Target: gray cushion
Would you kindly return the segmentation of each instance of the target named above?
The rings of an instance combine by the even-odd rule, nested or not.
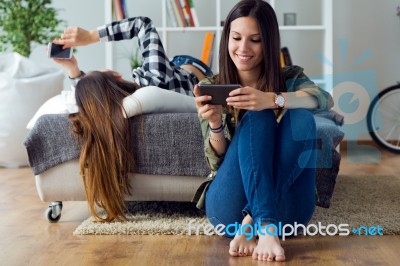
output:
[[[204,156],[203,147],[203,142],[199,122],[196,113],[179,113],[181,114],[164,113],[160,114],[149,114],[130,118],[133,129],[132,135],[134,148],[133,152],[135,160],[137,173],[148,174],[178,175],[185,176],[206,176],[210,172]],[[35,175],[39,174],[60,163],[79,157],[80,146],[75,136],[70,130],[71,125],[66,114],[53,114],[51,115],[44,115],[39,118],[35,126],[28,135],[24,143],[28,152],[29,162]]]

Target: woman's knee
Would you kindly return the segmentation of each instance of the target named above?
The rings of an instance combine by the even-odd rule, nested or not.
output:
[[[250,128],[254,127],[252,126],[257,127],[258,131],[262,132],[265,128],[270,129],[275,128],[277,122],[276,121],[276,116],[274,111],[270,109],[264,109],[266,110],[256,111],[246,111],[246,112],[243,116],[240,122],[240,126]]]
[[[312,112],[306,109],[302,109],[301,108],[297,109],[293,109],[287,110],[288,115],[290,120],[292,124],[296,125],[296,129],[300,127],[304,127],[304,129],[311,129],[315,131],[316,125],[314,116]],[[282,118],[283,120],[286,114],[285,114],[283,118]]]
[[[244,115],[242,120],[244,120],[247,118],[254,121],[260,119],[264,121],[267,121],[271,119],[276,120],[275,112],[271,109],[263,109],[265,110],[257,111],[252,111],[250,110],[246,111]]]
[[[205,212],[210,222],[213,226],[217,226],[218,224],[222,224],[226,226],[230,224],[234,224],[236,222],[240,223],[243,218],[242,214],[242,210],[246,202],[240,194],[243,194],[238,191],[232,190],[231,194],[230,192],[231,197],[222,191],[215,190],[210,187],[206,193],[205,204]]]
[[[312,140],[316,140],[316,125],[313,113],[308,110],[304,109],[291,109],[286,111],[286,112],[282,118],[280,124],[281,127],[285,128],[285,132],[286,131],[292,132],[292,137],[294,141]]]

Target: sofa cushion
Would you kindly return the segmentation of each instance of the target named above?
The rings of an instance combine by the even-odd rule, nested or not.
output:
[[[137,173],[146,174],[157,174],[187,176],[205,176],[209,174],[209,169],[203,151],[203,141],[200,128],[200,124],[196,113],[161,113],[157,114],[148,114],[129,118],[133,127],[132,134],[134,148],[133,152],[135,160]],[[39,117],[35,125],[29,133],[24,143],[27,150],[30,165],[33,171],[36,175],[41,173],[60,163],[79,157],[80,146],[75,136],[71,131],[71,125],[67,114],[50,114]]]

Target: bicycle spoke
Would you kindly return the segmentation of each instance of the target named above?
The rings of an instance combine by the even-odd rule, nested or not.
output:
[[[390,141],[390,137],[391,135],[397,127],[395,124],[394,126],[392,126],[389,132],[385,138],[384,139],[388,141]]]
[[[372,138],[381,146],[393,152],[400,153],[400,85],[395,85],[384,90],[374,99],[369,108],[367,120],[368,124],[368,128]]]

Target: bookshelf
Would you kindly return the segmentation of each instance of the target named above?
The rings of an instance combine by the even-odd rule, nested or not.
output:
[[[333,5],[332,0],[266,0],[275,9],[280,26],[282,45],[288,47],[294,64],[304,67],[306,74],[323,87],[327,89],[332,87],[332,70],[330,65],[320,61],[317,54],[321,55],[331,61],[333,57],[333,46],[332,13]],[[215,35],[214,41],[213,70],[217,71],[218,48],[222,29],[220,24],[237,1],[233,0],[192,0],[201,25],[197,27],[173,27],[168,15],[167,0],[146,0],[146,5],[137,1],[127,1],[128,16],[137,16],[141,15],[150,17],[156,26],[162,40],[166,52],[169,57],[179,54],[188,54],[200,58],[204,34],[212,31]],[[129,75],[129,69],[116,55],[119,44],[113,43],[106,43],[106,67]],[[297,25],[286,26],[282,24],[284,13],[297,13]],[[112,21],[112,0],[105,0],[105,24]],[[181,44],[183,39],[186,44]]]
[[[187,54],[195,57],[200,58],[201,54],[204,37],[206,32],[211,32],[215,33],[214,42],[215,52],[218,48],[222,29],[220,22],[227,14],[230,9],[237,1],[233,0],[193,0],[194,5],[199,18],[200,26],[196,27],[173,27],[168,17],[167,4],[167,0],[146,0],[147,4],[144,5],[138,1],[126,1],[129,16],[147,16],[152,19],[162,40],[167,56],[171,57],[177,54]],[[119,46],[123,46],[117,42],[112,43],[106,43],[106,68],[114,69],[124,74],[124,72],[128,75],[126,63],[121,60],[118,55]],[[113,20],[112,13],[112,0],[104,0],[105,16],[105,23],[109,23]],[[217,55],[214,51],[212,58],[213,63],[213,70],[216,70]],[[182,40],[188,40],[188,45],[182,45]]]
[[[296,0],[268,0],[271,5],[275,9],[280,26],[281,40],[282,46],[288,46],[292,59],[294,63],[305,68],[306,74],[315,82],[325,89],[332,93],[332,67],[328,62],[333,60],[333,0],[304,0],[300,1]],[[297,25],[284,25],[284,13],[296,13],[297,17]],[[320,58],[321,56],[327,59],[325,61]]]

